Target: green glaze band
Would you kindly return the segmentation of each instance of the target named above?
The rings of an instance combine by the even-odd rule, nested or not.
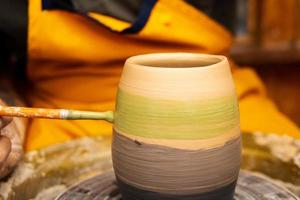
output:
[[[63,110],[62,114],[61,112],[61,117],[64,119],[81,120],[79,119],[83,120],[85,119],[92,120],[105,120],[112,123],[114,119],[114,115],[112,111],[100,112],[85,111],[71,110]]]
[[[223,134],[238,126],[239,122],[239,117],[237,101],[235,95],[218,98],[219,97],[194,101],[190,100],[185,101],[173,100],[154,99],[146,97],[134,95],[119,89],[118,93],[114,124],[116,130],[124,133],[148,138],[167,139],[184,139],[188,140],[197,139],[203,139],[212,138]]]

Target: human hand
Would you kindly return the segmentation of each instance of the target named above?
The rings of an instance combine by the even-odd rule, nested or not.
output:
[[[18,126],[18,119],[12,119],[14,118],[0,116],[0,170],[0,179],[4,177],[10,173],[14,168],[20,160],[23,154],[23,136],[20,132],[20,128]],[[0,105],[4,105],[2,101],[0,99]]]

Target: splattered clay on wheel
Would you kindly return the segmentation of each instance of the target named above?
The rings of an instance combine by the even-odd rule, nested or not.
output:
[[[251,173],[244,172],[240,172],[239,178],[234,198],[236,200],[298,200],[300,199],[285,189],[280,187],[265,179],[259,176],[257,176]],[[121,200],[122,198],[115,180],[114,174],[112,172],[97,176],[82,182],[72,187],[64,193],[55,200],[117,200]]]

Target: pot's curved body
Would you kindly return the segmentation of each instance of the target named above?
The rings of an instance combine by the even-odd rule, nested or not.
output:
[[[200,54],[178,53],[169,54],[150,54],[129,58],[126,62],[119,85],[115,115],[112,151],[114,169],[124,200],[156,200],[160,199],[171,200],[183,199],[188,200],[223,200],[232,199],[240,165],[241,143],[239,125],[239,115],[237,99],[229,65],[226,57]]]

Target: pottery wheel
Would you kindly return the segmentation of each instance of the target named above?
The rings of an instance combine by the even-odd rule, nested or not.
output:
[[[121,200],[122,198],[115,180],[114,174],[112,172],[96,176],[80,183],[70,188],[55,200]],[[248,172],[241,172],[239,177],[238,184],[236,190],[235,196],[235,200],[287,200],[299,200],[299,198],[294,195],[290,192],[285,189],[274,184],[264,178]]]

